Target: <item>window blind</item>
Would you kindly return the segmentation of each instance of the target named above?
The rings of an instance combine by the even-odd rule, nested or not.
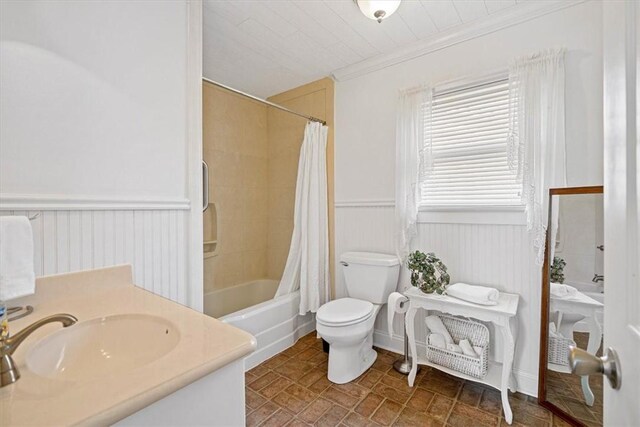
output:
[[[425,120],[425,136],[427,141],[430,132],[433,166],[431,171],[421,184],[421,205],[428,206],[510,206],[521,205],[520,195],[522,186],[516,176],[516,171],[510,169],[507,163],[508,105],[509,99],[507,78],[489,83],[434,94],[431,111],[431,120]]]

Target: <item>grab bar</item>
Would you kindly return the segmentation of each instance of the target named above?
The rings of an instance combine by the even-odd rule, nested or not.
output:
[[[202,212],[204,212],[208,209],[209,203],[209,178],[208,167],[207,163],[203,160],[202,162],[203,174],[203,203]]]

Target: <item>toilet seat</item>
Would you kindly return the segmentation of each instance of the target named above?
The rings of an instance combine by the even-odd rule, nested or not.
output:
[[[316,319],[318,323],[328,326],[346,326],[356,324],[364,321],[371,317],[374,311],[374,307],[372,303],[367,301],[351,298],[341,298],[329,302],[320,307],[316,314]]]

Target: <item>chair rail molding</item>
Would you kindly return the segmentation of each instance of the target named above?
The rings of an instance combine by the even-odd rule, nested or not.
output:
[[[392,199],[373,199],[367,200],[363,199],[361,200],[350,200],[336,201],[333,205],[337,208],[342,208],[365,207],[394,207],[396,202]]]
[[[56,211],[67,210],[190,210],[190,199],[174,197],[121,197],[49,194],[22,194],[0,193],[0,210],[41,210],[52,210]]]
[[[417,223],[466,224],[517,225],[522,226],[526,225],[526,218],[524,212],[524,207],[520,206],[443,206],[439,207],[420,206]],[[390,199],[358,199],[356,200],[348,200],[336,201],[334,205],[336,209],[355,209],[364,210],[365,208],[376,209],[392,209],[396,206],[394,200]]]

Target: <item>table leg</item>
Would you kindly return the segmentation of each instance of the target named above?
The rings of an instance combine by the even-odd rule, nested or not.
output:
[[[415,323],[414,321],[417,310],[416,308],[410,307],[408,311],[405,316],[405,326],[408,339],[412,363],[411,371],[408,376],[408,383],[410,387],[413,387],[417,373],[417,366],[418,368],[415,334]]]
[[[589,353],[595,355],[600,345],[602,337],[602,330],[594,315],[589,318],[590,329],[587,350]],[[589,376],[581,376],[581,385],[586,404],[589,406],[593,406],[595,398],[589,384]]]
[[[507,323],[506,325],[500,325],[500,327],[504,342],[503,357],[503,361],[501,383],[501,398],[505,419],[508,424],[512,424],[513,418],[513,414],[509,403],[508,396],[509,385],[512,375],[512,369],[515,347],[515,343],[511,329],[511,324]]]
[[[510,320],[509,324],[512,337],[518,336],[518,317],[514,317]],[[509,385],[509,389],[512,393],[516,393],[517,389],[517,382],[515,374],[513,373],[513,369],[511,369],[510,380]],[[515,353],[515,338],[513,343],[514,351]]]

